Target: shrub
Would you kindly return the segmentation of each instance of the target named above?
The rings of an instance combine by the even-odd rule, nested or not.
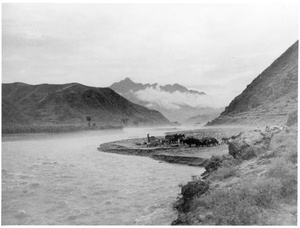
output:
[[[259,157],[260,160],[265,159],[267,159],[272,158],[277,156],[277,151],[272,150],[269,150],[265,151],[265,153],[261,154]]]
[[[293,133],[289,134],[284,132],[280,132],[280,133],[275,134],[272,138],[270,145],[270,148],[275,149],[279,147],[288,147],[290,145],[297,145],[297,133]]]
[[[273,151],[274,156],[279,156],[283,157],[286,161],[295,164],[297,163],[297,153],[298,155],[297,148],[297,133],[291,133],[289,134],[282,132],[274,135],[272,139],[270,147],[271,151]]]
[[[279,159],[274,159],[272,163],[272,167],[268,170],[268,176],[271,177],[278,179],[281,182],[280,191],[281,196],[284,197],[295,195],[297,194],[297,169],[295,165],[290,162],[277,158]]]
[[[263,208],[267,208],[273,206],[276,201],[276,199],[280,193],[280,181],[274,178],[270,178],[268,179],[263,179],[259,180],[255,179],[243,179],[241,184],[230,189],[228,188],[222,188],[206,194],[195,200],[192,206],[194,209],[198,207],[203,207],[214,212],[213,217],[214,222],[218,225],[256,225],[264,223],[261,219],[262,217]]]
[[[232,167],[228,166],[230,167],[223,167],[219,168],[216,172],[213,173],[213,178],[212,176],[213,180],[215,178],[219,180],[222,180],[236,175],[237,171],[237,167],[235,166],[230,166]]]
[[[298,154],[297,150],[296,149],[294,150],[295,149],[288,151],[285,157],[287,161],[293,163],[293,164],[297,164]]]
[[[297,110],[295,111],[292,113],[291,113],[288,115],[287,126],[291,126],[297,123],[298,121],[298,112]]]
[[[272,205],[275,201],[279,194],[279,190],[281,185],[280,181],[274,178],[268,178],[270,179],[265,179],[257,181],[254,186],[253,186],[255,190],[255,194],[253,196],[257,206],[264,207],[268,207]]]
[[[255,205],[253,198],[249,197],[251,189],[242,188],[244,189],[222,189],[218,190],[207,196],[206,200],[205,205],[209,205],[210,209],[214,212],[213,218],[218,225],[247,225],[258,224],[259,215],[260,211],[258,207]]]

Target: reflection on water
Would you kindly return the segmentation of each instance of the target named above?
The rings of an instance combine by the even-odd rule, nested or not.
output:
[[[172,220],[176,218],[176,212],[172,210],[172,205],[180,191],[179,184],[189,181],[192,175],[199,175],[203,170],[199,168],[163,163],[148,158],[104,153],[96,150],[100,143],[135,137],[145,137],[148,133],[152,135],[163,135],[167,130],[163,128],[128,128],[121,130],[91,131],[74,133],[9,135],[2,138],[2,224],[33,224],[46,225],[51,224],[118,225],[148,224],[157,225],[170,224]]]

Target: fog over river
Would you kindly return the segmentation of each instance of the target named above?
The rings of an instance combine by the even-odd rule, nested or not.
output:
[[[98,151],[97,148],[101,143],[124,139],[146,137],[147,133],[158,136],[168,131],[181,130],[177,128],[131,128],[120,130],[92,131],[73,133],[47,134],[30,134],[6,135],[2,136],[2,225],[14,224],[59,225],[132,225],[136,224],[141,225],[145,224],[158,225],[171,224],[171,221],[177,218],[177,213],[172,209],[172,205],[180,191],[179,184],[186,183],[191,180],[191,176],[201,174],[205,169],[174,164],[162,163],[147,157],[130,156],[106,153]]]

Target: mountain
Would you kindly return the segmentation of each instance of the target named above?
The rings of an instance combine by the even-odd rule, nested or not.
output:
[[[183,86],[176,83],[172,85],[168,85],[162,86],[156,83],[154,84],[148,84],[137,83],[133,82],[129,77],[119,82],[114,83],[109,87],[129,100],[137,104],[153,109],[157,110],[169,119],[173,121],[177,121],[184,122],[189,118],[198,115],[203,111],[202,107],[208,107],[209,103],[205,93],[194,90],[190,90]]]
[[[2,126],[19,125],[36,125],[59,124],[69,124],[73,125],[87,123],[86,116],[91,116],[92,122],[98,125],[109,124],[122,124],[135,125],[140,124],[145,125],[166,124],[170,123],[162,114],[157,111],[149,109],[133,103],[124,98],[109,88],[101,88],[91,87],[75,83],[56,85],[46,84],[34,85],[30,85],[22,83],[13,83],[9,84],[2,84]]]
[[[168,92],[172,93],[177,91],[183,93],[188,93],[201,95],[205,95],[205,93],[194,90],[189,90],[185,87],[176,83],[173,85],[168,84],[164,86],[158,85],[157,83],[153,84],[146,83],[148,84],[137,83],[133,82],[130,78],[127,77],[119,82],[114,83],[109,87],[117,92],[123,94],[135,92],[140,90],[144,90],[147,88],[151,88],[155,89],[159,87],[161,91]]]
[[[219,117],[208,123],[208,125],[231,124],[249,124],[253,125],[258,124],[263,124],[278,125],[286,123],[289,114],[297,111],[298,107],[298,40],[289,48],[266,69],[248,85],[246,89],[229,104],[221,114]]]

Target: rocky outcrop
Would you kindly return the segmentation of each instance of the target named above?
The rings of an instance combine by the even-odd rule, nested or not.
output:
[[[269,132],[265,132],[258,130],[254,130],[250,131],[242,132],[239,136],[234,139],[229,141],[229,154],[233,156],[234,158],[239,159],[245,160],[249,159],[254,156],[258,155],[261,151],[266,150],[269,146],[271,140],[272,134]]]
[[[202,181],[191,181],[186,185],[182,187],[181,193],[185,199],[190,199],[196,195],[201,195],[207,191],[209,187],[209,186],[206,182]]]
[[[202,179],[207,179],[211,173],[215,171],[219,168],[225,165],[227,166],[235,159],[229,154],[221,156],[212,156],[206,163],[205,167],[204,167],[206,171],[205,172],[201,174]]]
[[[203,194],[208,191],[209,187],[209,186],[208,182],[196,180],[198,181],[193,181],[189,182],[185,185],[182,187],[181,192],[182,196],[180,200],[179,200],[174,204],[174,208],[175,208],[181,213],[185,213],[189,211],[191,206],[190,203],[195,196],[199,196]],[[174,223],[176,224],[179,223],[177,222],[182,223],[178,221]]]

